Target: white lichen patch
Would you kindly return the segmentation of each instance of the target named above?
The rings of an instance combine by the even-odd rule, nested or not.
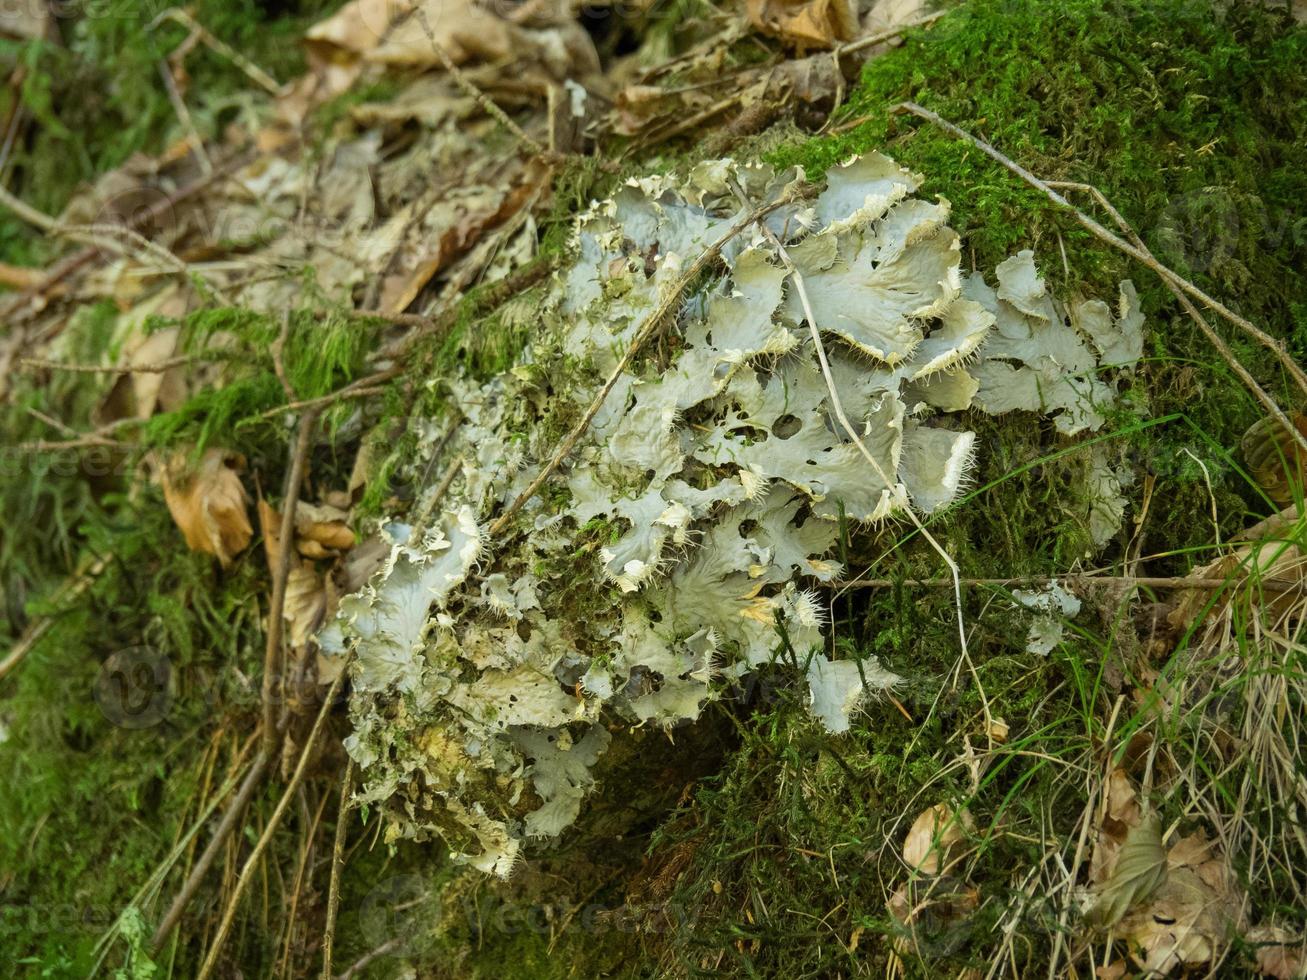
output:
[[[617,726],[692,723],[724,688],[775,657],[784,643],[806,660],[811,714],[832,733],[846,731],[858,707],[899,678],[873,660],[832,662],[824,651],[825,601],[814,587],[841,575],[832,554],[842,519],[854,528],[904,512],[934,513],[955,502],[968,477],[976,440],[956,413],[971,408],[1044,411],[1067,433],[1096,425],[1114,390],[1099,369],[1133,364],[1143,343],[1133,290],[1124,285],[1118,315],[1093,300],[1067,310],[1049,295],[1027,252],[999,266],[997,290],[961,272],[959,240],[946,225],[949,204],[913,198],[922,178],[875,153],[830,171],[825,190],[807,203],[793,195],[800,177],[718,160],[699,165],[684,181],[661,177],[632,181],[578,219],[572,262],[555,280],[532,342],[515,369],[487,383],[441,381],[462,422],[451,441],[440,438],[446,426],[415,422],[427,436],[411,473],[440,473],[451,458],[462,468],[441,500],[419,485],[414,513],[436,513],[427,527],[393,526],[390,557],[365,589],[345,599],[323,642],[328,651],[357,650],[348,749],[362,771],[362,800],[386,803],[390,838],[441,835],[464,861],[506,875],[527,838],[553,838],[575,821]],[[764,220],[794,258],[809,304],[770,239],[754,228],[730,238],[659,339],[615,385],[577,448],[496,541],[484,529],[526,486],[591,400],[660,301],[698,258],[761,202],[784,201]],[[871,465],[834,417],[830,385],[876,464]],[[811,338],[808,308],[829,355],[829,387]]]
[[[1045,657],[1061,642],[1065,629],[1065,621],[1077,615],[1081,608],[1080,600],[1055,581],[1038,590],[1016,590],[1013,594],[1019,605],[1034,612],[1028,632],[1026,648],[1028,652]]]

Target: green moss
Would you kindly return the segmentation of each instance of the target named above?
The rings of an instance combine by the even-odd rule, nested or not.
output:
[[[1,715],[7,737],[0,758],[0,780],[23,791],[0,796],[0,863],[7,871],[0,911],[0,940],[8,963],[31,957],[60,976],[86,976],[94,962],[93,949],[192,818],[208,745],[225,721],[214,706],[231,700],[232,691],[220,692],[222,671],[239,670],[254,677],[261,654],[262,628],[249,603],[261,592],[261,563],[256,553],[219,578],[209,557],[186,552],[156,491],[132,503],[118,501],[111,520],[93,519],[84,528],[87,555],[107,554],[111,559],[78,602],[33,606],[31,613],[53,616],[51,628],[30,652],[8,685]],[[146,651],[148,668],[163,664],[160,686],[144,685],[130,669],[115,680],[109,658],[124,651]],[[258,707],[246,697],[245,710]]]
[[[1140,546],[1152,573],[1184,572],[1209,552],[1213,506],[1225,535],[1269,509],[1231,451],[1260,410],[1150,273],[1101,245],[1029,187],[969,145],[890,107],[911,99],[984,138],[1041,177],[1094,183],[1121,209],[1159,257],[1303,352],[1302,307],[1307,301],[1307,236],[1301,232],[1307,177],[1307,33],[1279,13],[1241,2],[1221,8],[1175,0],[1146,5],[974,0],[868,65],[830,137],[795,141],[769,154],[774,165],[804,164],[811,177],[856,153],[878,148],[927,177],[923,191],[950,199],[966,266],[986,272],[1018,249],[1032,247],[1052,289],[1114,299],[1118,279],[1134,278],[1149,318],[1151,355],[1102,434],[1073,441],[1026,417],[968,417],[977,438],[977,487],[931,526],[967,576],[1054,575],[1076,566],[1089,551],[1082,486],[1093,441],[1134,466],[1140,480],[1156,480]],[[743,745],[656,836],[651,861],[677,865],[675,895],[692,925],[646,942],[646,954],[679,974],[822,976],[883,971],[897,940],[909,977],[989,968],[1004,911],[1023,906],[1014,970],[1021,975],[1044,969],[1058,929],[1059,908],[1022,895],[1024,876],[1045,858],[1042,841],[1072,842],[1085,800],[1073,774],[1098,750],[1115,697],[1133,682],[1133,633],[1110,616],[1097,629],[1080,624],[1048,659],[1024,651],[1025,624],[1001,589],[969,587],[964,603],[974,675],[958,658],[955,611],[949,590],[903,585],[838,595],[831,608],[835,650],[845,657],[873,653],[907,680],[895,694],[911,723],[888,700],[873,704],[846,737],[832,738],[815,729],[783,671],[778,694],[740,717]],[[911,936],[887,915],[886,898],[907,878],[897,853],[910,822],[925,807],[941,801],[967,805],[977,824],[972,850],[953,877],[976,887],[979,908],[963,916],[931,913]],[[845,540],[843,559],[854,572],[895,580],[947,576],[935,552],[908,528]],[[1012,724],[1013,740],[993,750],[975,783],[967,772],[965,742],[983,746],[985,708]],[[1270,357],[1235,338],[1236,352],[1288,405],[1297,405]],[[1176,714],[1176,737],[1197,743],[1192,715]],[[1093,562],[1110,566],[1131,534],[1128,529]],[[1284,891],[1259,872],[1259,901],[1271,903]],[[1147,719],[1124,712],[1119,723],[1127,733]]]
[[[870,62],[842,113],[839,135],[786,145],[770,155],[776,165],[803,164],[813,175],[857,152],[877,147],[927,177],[923,192],[946,197],[953,205],[952,225],[964,236],[964,264],[991,276],[994,265],[1020,248],[1034,248],[1041,268],[1055,291],[1114,299],[1116,281],[1131,277],[1139,287],[1154,347],[1137,383],[1136,411],[1184,418],[1133,443],[1146,470],[1177,479],[1179,490],[1160,499],[1159,522],[1183,534],[1202,473],[1181,474],[1173,462],[1188,449],[1214,473],[1224,531],[1239,528],[1266,503],[1233,467],[1227,451],[1262,411],[1152,273],[1100,243],[1045,198],[973,147],[910,115],[890,112],[901,101],[912,100],[979,136],[1042,178],[1084,182],[1101,188],[1162,260],[1288,343],[1298,358],[1307,355],[1301,310],[1307,296],[1307,90],[1307,29],[1293,26],[1284,11],[1241,2],[1215,8],[1197,0],[1169,0],[1148,4],[976,0],[953,10],[930,29],[914,32],[902,47]],[[1300,401],[1269,354],[1216,320],[1240,358],[1287,406]],[[1200,542],[1190,537],[1175,543],[1181,551]],[[1092,200],[1076,198],[1082,208],[1096,214]]]

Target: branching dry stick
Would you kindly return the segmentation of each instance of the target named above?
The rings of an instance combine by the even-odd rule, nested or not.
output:
[[[0,681],[18,666],[55,622],[56,615],[47,615],[31,621],[9,652],[0,663]],[[88,589],[108,565],[110,556],[102,556],[91,561],[62,584],[52,598],[53,602],[61,604],[66,602],[70,605]]]
[[[10,325],[33,317],[40,309],[31,302],[85,266],[93,263],[102,256],[102,251],[95,247],[89,247],[60,261],[36,284],[8,300],[0,310],[0,321]],[[205,176],[156,202],[144,211],[133,215],[126,226],[133,229],[148,226],[167,214],[174,208],[203,192],[219,180],[228,177],[256,158],[257,151],[250,151],[235,156]]]
[[[18,217],[42,231],[48,233],[52,233],[60,227],[60,222],[26,203],[4,188],[0,186],[0,204],[13,212]]]
[[[212,975],[234,920],[241,899],[255,876],[256,868],[280,824],[306,773],[318,739],[322,732],[353,658],[351,653],[329,689],[302,750],[297,766],[264,830],[244,864],[226,905],[220,924],[196,980],[205,980]]]
[[[206,174],[212,172],[213,166],[184,99],[168,61],[161,59],[158,63],[158,69],[173,108],[187,135],[187,141],[191,147],[192,152]]]
[[[606,399],[632,361],[661,326],[663,320],[680,300],[685,290],[733,238],[788,202],[788,198],[782,198],[754,210],[737,222],[725,233],[701,253],[665,295],[641,326],[620,360],[580,420],[567,435],[550,461],[489,528],[489,534],[493,537],[504,531],[521,508],[536,495],[559,465],[568,457],[601,409]]]
[[[301,417],[284,493],[278,544],[278,562],[274,578],[266,635],[265,657],[261,696],[262,700],[263,752],[270,756],[275,752],[277,732],[275,709],[282,662],[283,615],[286,590],[294,547],[295,518],[297,505],[318,416],[317,409],[309,409]]]
[[[965,140],[1043,193],[1057,206],[1070,212],[1083,227],[1096,237],[1140,262],[1176,288],[1182,290],[1242,330],[1257,342],[1272,352],[1285,370],[1303,392],[1307,394],[1307,374],[1288,353],[1283,344],[1160,262],[1148,250],[1139,248],[1115,234],[1075,206],[1051,186],[1000,152],[990,144],[942,118],[937,114],[913,102],[902,102],[891,111],[910,113],[933,123],[956,138]]]
[[[294,402],[263,412],[258,418],[274,418],[289,412],[309,411],[319,415],[323,409],[342,401],[369,397],[386,392],[381,385],[399,375],[400,370],[395,368],[372,375],[352,383],[336,391],[317,398]]]
[[[335,927],[340,901],[340,877],[343,860],[343,850],[346,837],[353,778],[353,759],[348,757],[345,773],[342,780],[339,810],[333,846],[326,919],[322,941],[323,966],[321,975],[323,980],[332,980],[332,965]]]
[[[419,5],[414,12],[438,59],[455,84],[470,97],[489,115],[506,129],[534,155],[547,160],[556,156],[530,136],[460,70],[437,40],[425,11]]]
[[[210,841],[192,868],[183,886],[173,901],[150,941],[151,952],[156,953],[162,948],[172,930],[176,925],[229,837],[236,828],[247,805],[266,774],[272,757],[261,749],[235,796],[225,812]]]
[[[72,373],[101,374],[162,373],[172,369],[193,363],[202,359],[194,355],[181,355],[156,362],[139,365],[123,365],[105,366],[86,364],[69,363],[39,358],[19,358],[17,364],[23,368],[56,370]]]
[[[834,49],[832,54],[837,58],[859,51],[871,46],[900,37],[908,31],[918,27],[926,26],[943,17],[947,11],[939,11],[905,23],[894,28],[848,42]]]
[[[187,10],[175,7],[164,10],[151,21],[147,29],[153,31],[165,20],[170,20],[194,32],[202,43],[212,51],[229,60],[248,77],[275,98],[281,94],[282,86],[273,78],[238,51],[214,35],[194,18]]]
[[[1194,576],[1160,577],[1118,576],[1069,573],[1060,575],[1038,576],[1021,576],[1006,578],[964,578],[960,581],[966,586],[1018,587],[1035,587],[1061,582],[1089,585],[1100,584],[1120,584],[1165,589],[1219,590],[1238,584],[1237,577],[1226,578]],[[916,588],[944,588],[952,586],[952,581],[943,579],[914,579],[868,578],[826,583],[826,587],[834,589],[911,587]],[[1270,578],[1256,580],[1257,585],[1273,591],[1290,591],[1302,588],[1305,583],[1300,579]]]
[[[1173,282],[1163,279],[1169,290],[1194,321],[1221,357],[1267,411],[1296,442],[1303,451],[1307,454],[1307,437],[1302,434],[1278,405],[1237,358],[1234,353],[1189,298]],[[1113,219],[1120,229],[1139,250],[1151,256],[1151,252],[1139,236],[1105,195],[1092,185],[1076,182],[1048,181],[1048,187],[1076,190],[1091,194]]]
[[[835,414],[842,427],[892,495],[896,497],[910,520],[948,567],[953,581],[961,656],[966,663],[981,699],[986,723],[986,737],[992,742],[992,717],[988,699],[969,653],[962,602],[962,589],[960,571],[956,563],[918,517],[902,485],[893,480],[865,445],[845,412],[832,375],[818,324],[810,303],[804,279],[781,240],[763,221],[759,220],[758,226],[776,249],[792,280],[807,322]],[[738,195],[744,194],[737,184],[735,190]]]

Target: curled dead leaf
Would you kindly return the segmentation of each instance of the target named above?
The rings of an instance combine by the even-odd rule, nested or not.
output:
[[[344,550],[351,548],[355,542],[355,536],[347,522],[348,515],[345,511],[330,505],[317,505],[300,502],[296,506],[295,529],[297,536],[317,543],[327,549]]]
[[[166,504],[190,549],[215,555],[225,568],[236,555],[247,546],[253,534],[247,511],[249,500],[239,475],[246,462],[241,454],[218,448],[211,448],[205,451],[197,466],[192,464],[185,453],[176,453],[163,469],[161,478]]]
[[[909,831],[902,849],[903,860],[911,867],[927,874],[937,874],[948,856],[950,849],[963,840],[968,832],[974,828],[974,823],[967,810],[955,811],[946,804],[937,804],[919,814]]]
[[[303,648],[308,644],[324,620],[327,610],[328,601],[322,578],[311,566],[303,565],[290,571],[287,581],[284,605],[284,617],[287,623],[290,642],[294,648]]]
[[[1300,980],[1307,975],[1307,939],[1301,936],[1294,936],[1289,930],[1273,925],[1261,925],[1250,929],[1243,938],[1252,948],[1257,969],[1264,975],[1280,980]]]
[[[1147,900],[1167,879],[1167,852],[1163,845],[1161,821],[1154,813],[1144,817],[1128,831],[1110,875],[1099,887],[1095,904],[1087,918],[1093,924],[1101,928],[1108,928],[1120,921],[1129,909]]]
[[[257,512],[266,560],[270,574],[275,576],[280,563],[281,546],[280,541],[280,533],[281,519],[278,511],[269,504],[260,496],[257,502]]]
[[[1122,845],[1131,829],[1140,823],[1142,812],[1135,787],[1124,769],[1116,768],[1109,775],[1104,789],[1105,799],[1105,808],[1091,858],[1089,876],[1090,883],[1097,886],[1104,884],[1112,872]]]
[[[896,927],[892,942],[895,952],[900,956],[920,955],[926,946],[938,951],[964,939],[970,915],[979,906],[979,892],[972,884],[947,877],[903,883],[890,897],[887,908]]]
[[[1307,456],[1290,433],[1274,418],[1268,416],[1257,421],[1246,431],[1241,440],[1242,454],[1253,477],[1271,499],[1281,507],[1289,504],[1302,489],[1307,468]],[[1307,435],[1307,416],[1296,412],[1288,416],[1298,434]]]
[[[858,30],[857,7],[849,0],[748,0],[747,9],[750,22],[757,29],[801,48],[829,48],[842,41],[852,40]]]

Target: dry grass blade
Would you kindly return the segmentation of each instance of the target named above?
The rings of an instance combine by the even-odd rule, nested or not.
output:
[[[212,975],[231,929],[240,901],[254,878],[256,869],[283,819],[298,788],[306,775],[309,763],[352,660],[351,656],[333,681],[325,696],[321,707],[305,743],[295,770],[267,824],[243,866],[229,897],[216,933],[196,979],[205,980]]]
[[[353,759],[349,757],[341,784],[340,799],[333,844],[326,921],[322,935],[322,953],[323,957],[322,980],[331,980],[335,928],[340,902],[340,877],[343,864],[344,843],[347,835],[347,822],[349,814],[353,780]]]

